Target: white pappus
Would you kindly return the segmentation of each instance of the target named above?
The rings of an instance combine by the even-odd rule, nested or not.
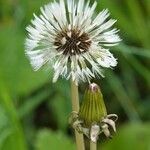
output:
[[[117,45],[121,40],[118,35],[118,31],[116,28],[112,29],[112,27],[116,20],[108,19],[109,15],[110,15],[107,9],[102,11],[95,17],[94,13],[97,3],[95,2],[90,6],[90,1],[86,2],[83,0],[74,1],[76,0],[59,0],[59,2],[54,1],[54,2],[48,4],[41,8],[41,15],[37,16],[34,13],[34,18],[31,23],[27,28],[28,34],[25,45],[26,53],[35,71],[39,69],[46,64],[49,65],[50,63],[54,70],[54,74],[53,81],[56,82],[59,76],[62,76],[69,80],[70,78],[78,84],[80,81],[89,82],[91,78],[95,78],[97,76],[103,76],[103,68],[111,68],[117,66],[117,61],[109,51],[109,47]]]

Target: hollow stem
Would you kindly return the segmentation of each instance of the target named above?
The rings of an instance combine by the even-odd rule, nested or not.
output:
[[[95,142],[90,141],[90,150],[97,150],[97,143],[93,143]]]
[[[75,82],[71,80],[71,92],[72,106],[72,110],[78,112],[79,112],[79,101],[78,86],[74,83]],[[85,150],[84,143],[84,139],[83,134],[79,133],[76,131],[75,132],[75,136],[76,140],[77,150]]]

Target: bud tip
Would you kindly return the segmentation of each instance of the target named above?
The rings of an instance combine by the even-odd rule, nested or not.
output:
[[[89,86],[89,90],[91,90],[92,92],[96,92],[101,88],[95,83],[91,83]]]

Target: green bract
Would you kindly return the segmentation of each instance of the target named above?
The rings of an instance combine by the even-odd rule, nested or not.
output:
[[[94,83],[92,84],[90,84],[88,88],[85,92],[83,102],[82,101],[81,107],[79,113],[79,118],[84,122],[83,124],[87,127],[91,126],[93,123],[97,122],[101,122],[103,118],[107,116],[107,111],[104,103],[103,96],[99,87],[99,86]]]

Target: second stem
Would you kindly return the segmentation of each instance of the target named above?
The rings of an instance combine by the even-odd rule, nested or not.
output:
[[[95,142],[90,141],[90,150],[97,150],[97,143],[93,143]]]

